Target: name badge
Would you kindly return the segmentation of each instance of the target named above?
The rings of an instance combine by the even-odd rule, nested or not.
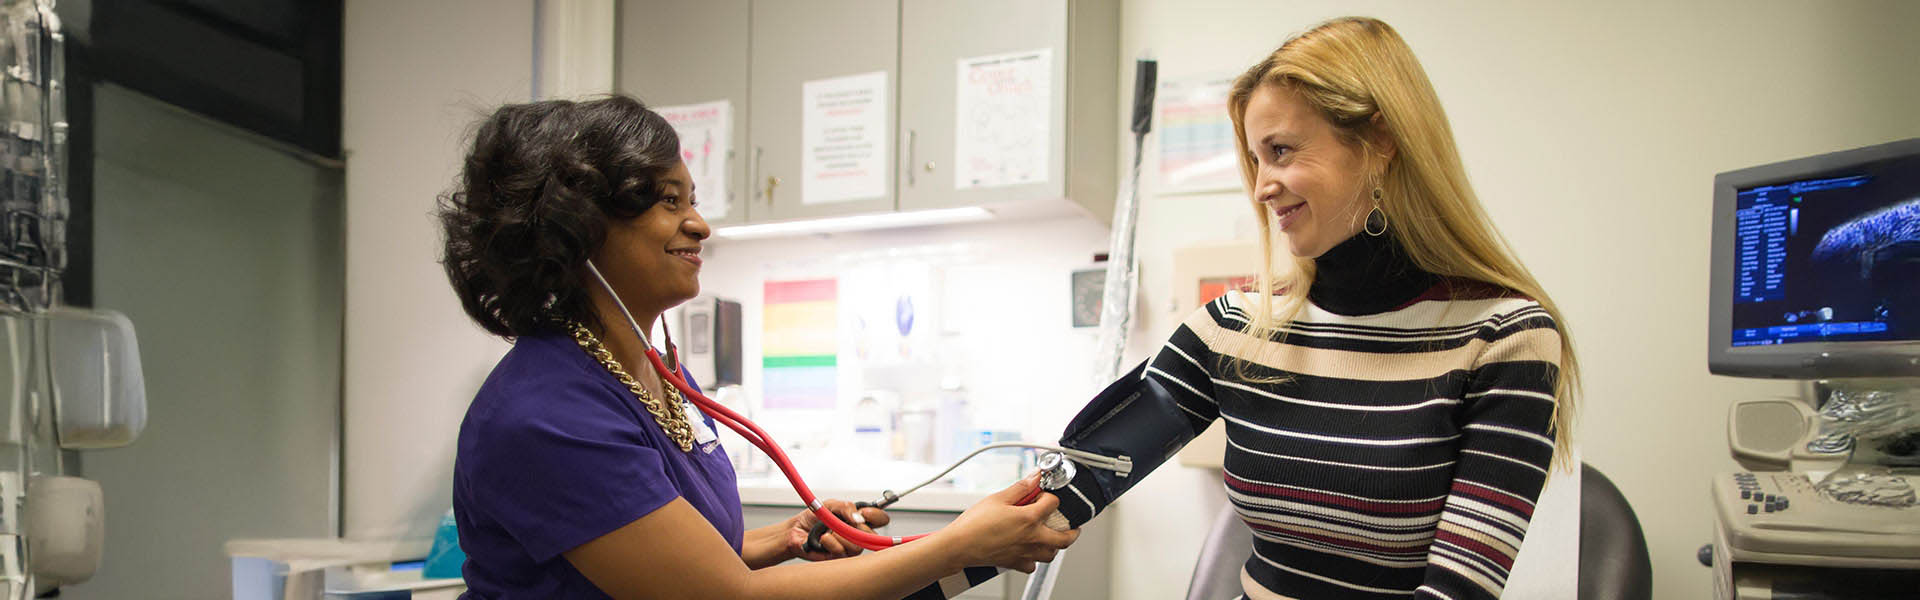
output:
[[[688,421],[694,431],[696,443],[706,452],[711,453],[717,440],[717,436],[714,430],[708,426],[702,413],[692,404],[683,400],[682,407]]]

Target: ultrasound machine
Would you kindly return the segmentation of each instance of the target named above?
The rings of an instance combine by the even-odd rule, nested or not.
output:
[[[1718,375],[1802,380],[1806,398],[1736,401],[1729,413],[1728,446],[1745,471],[1715,477],[1710,487],[1715,513],[1714,542],[1701,558],[1713,567],[1717,599],[1920,598],[1920,347],[1920,138],[1725,172],[1715,176],[1709,332],[1709,370]]]

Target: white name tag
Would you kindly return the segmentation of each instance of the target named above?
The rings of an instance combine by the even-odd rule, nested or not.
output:
[[[703,414],[691,403],[683,400],[682,405],[689,423],[694,431],[696,443],[702,446],[705,451],[711,452],[711,448],[706,446],[717,441],[717,436],[713,429],[707,425]]]

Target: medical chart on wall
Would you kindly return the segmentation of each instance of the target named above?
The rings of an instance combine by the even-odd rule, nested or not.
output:
[[[1238,190],[1242,185],[1232,125],[1225,105],[1232,81],[1229,77],[1162,79],[1157,95],[1157,120],[1155,129],[1158,145],[1160,193],[1194,193]]]
[[[710,221],[725,218],[732,203],[728,195],[727,174],[731,149],[731,106],[728,100],[652,108],[673,127],[679,138],[682,159],[693,177],[696,197],[700,201],[697,208],[702,217]]]
[[[961,59],[958,61],[955,134],[955,188],[966,189],[1038,183],[1047,180],[1050,156],[1051,74],[1051,49]]]
[[[887,75],[883,70],[859,75],[803,82],[802,141],[802,204],[823,204],[879,197],[886,195],[887,155],[889,130],[887,108]]]
[[[838,334],[839,312],[837,279],[767,280],[764,284],[763,347],[763,406],[768,409],[833,409],[837,398]]]

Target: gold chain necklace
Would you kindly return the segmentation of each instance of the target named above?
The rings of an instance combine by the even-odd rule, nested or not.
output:
[[[612,355],[584,325],[575,322],[567,324],[576,342],[634,394],[658,424],[678,446],[682,452],[691,452],[694,442],[694,433],[681,406],[681,398],[677,390],[663,380],[663,389],[670,402],[662,402],[650,393],[614,359]]]

